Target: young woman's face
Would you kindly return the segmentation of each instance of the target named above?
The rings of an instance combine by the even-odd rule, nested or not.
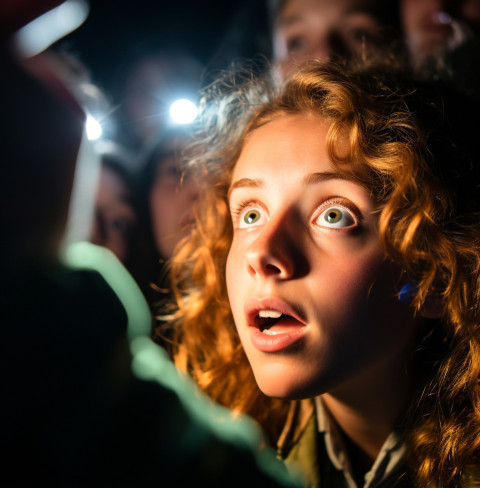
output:
[[[279,118],[254,131],[247,140],[234,169],[229,196],[234,232],[226,268],[227,287],[236,327],[260,389],[268,396],[293,399],[313,396],[364,381],[390,369],[397,371],[403,365],[413,333],[413,313],[397,299],[399,271],[386,260],[378,235],[376,205],[369,192],[356,181],[340,176],[328,159],[325,144],[328,123],[318,118],[298,115]]]

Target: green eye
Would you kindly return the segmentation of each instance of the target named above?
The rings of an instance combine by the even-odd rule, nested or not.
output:
[[[245,228],[256,227],[262,225],[266,222],[267,218],[265,211],[261,208],[252,206],[252,207],[246,209],[242,212],[240,214],[238,223],[240,228]]]
[[[324,214],[324,218],[327,223],[331,224],[335,224],[341,221],[342,217],[343,217],[343,213],[340,209],[336,208],[331,208]]]
[[[316,224],[322,227],[333,228],[345,228],[353,226],[357,223],[356,219],[353,215],[348,209],[340,207],[330,206],[325,209],[317,219]]]
[[[244,215],[243,220],[243,222],[248,225],[251,225],[257,223],[260,218],[260,212],[257,210],[250,210]]]

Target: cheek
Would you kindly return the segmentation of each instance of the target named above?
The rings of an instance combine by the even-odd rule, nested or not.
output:
[[[337,303],[337,306],[330,309],[332,314],[337,314],[337,319],[330,323],[345,324],[344,333],[348,336],[351,330],[352,337],[362,340],[362,347],[376,349],[394,347],[396,342],[400,343],[410,334],[409,329],[406,325],[412,320],[412,312],[409,307],[399,301],[397,295],[400,272],[392,265],[381,260],[364,261],[363,265],[343,274],[339,273],[336,278],[336,286],[331,285],[335,293],[331,297],[331,303]],[[355,350],[359,344],[352,343]]]
[[[193,208],[192,200],[188,198],[189,193],[187,188],[181,188],[183,189],[178,189],[174,191],[172,195],[170,196],[169,200],[171,207],[171,211],[175,212],[179,215],[183,215],[187,211]]]
[[[127,252],[127,246],[125,240],[121,237],[117,237],[112,240],[110,248],[115,255],[116,255],[119,260],[123,262],[125,260]]]
[[[170,210],[172,206],[172,200],[166,192],[157,189],[153,189],[150,196],[150,209],[153,222],[156,227],[161,227],[171,214]]]
[[[235,297],[238,297],[239,293],[238,287],[236,286],[238,283],[238,260],[235,256],[234,252],[231,248],[227,257],[226,266],[226,279],[227,291],[232,310],[234,312]]]
[[[375,317],[385,315],[395,295],[396,279],[397,274],[392,271],[391,266],[387,264],[380,246],[375,244],[361,252],[352,248],[348,253],[346,249],[331,254],[323,260],[318,260],[314,266],[309,281],[309,288],[318,301],[319,313],[330,323],[346,324],[358,322],[354,318],[362,318],[364,323],[375,321]]]
[[[346,258],[341,269],[333,273],[330,280],[327,280],[334,292],[332,300],[339,304],[344,306],[343,312],[347,313],[350,310],[364,310],[376,315],[377,311],[377,304],[382,302],[382,296],[390,295],[393,291],[393,282],[387,278],[388,273],[383,270],[385,264],[383,260],[383,256],[379,256],[372,259],[358,260]]]
[[[245,275],[242,271],[244,267],[242,257],[232,243],[232,246],[227,257],[226,266],[226,283],[228,296],[232,313],[237,328],[243,316],[243,293],[245,289],[244,280]]]

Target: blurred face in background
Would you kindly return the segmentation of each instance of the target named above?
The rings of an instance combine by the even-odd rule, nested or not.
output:
[[[199,195],[199,181],[193,177],[183,177],[179,166],[180,160],[178,141],[173,141],[160,158],[154,174],[154,181],[151,188],[149,200],[152,219],[153,234],[157,250],[163,258],[170,258],[177,244],[185,237],[189,235],[194,221],[193,214],[194,205]]]
[[[311,59],[343,59],[348,60],[365,57],[376,47],[383,42],[382,25],[375,13],[380,1],[373,0],[287,0],[281,7],[276,16],[274,35],[274,54],[276,65],[282,78],[287,76],[303,61]]]
[[[120,261],[125,262],[128,256],[131,239],[136,222],[136,215],[132,201],[132,194],[130,189],[124,180],[116,171],[111,168],[103,166],[101,170],[98,189],[96,199],[94,221],[91,230],[90,241],[95,244],[103,246],[111,250],[117,257]]]
[[[439,54],[446,49],[455,47],[462,42],[470,29],[477,30],[480,24],[480,0],[401,0],[400,5],[401,18],[404,34],[414,65],[419,66],[427,56]]]

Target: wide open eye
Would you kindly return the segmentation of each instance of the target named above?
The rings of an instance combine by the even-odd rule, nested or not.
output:
[[[242,228],[252,227],[256,226],[261,225],[266,221],[265,213],[263,209],[254,207],[250,207],[241,213],[239,219],[239,227]]]
[[[350,227],[356,224],[356,219],[353,214],[349,210],[344,207],[336,206],[328,206],[319,216],[316,220],[317,225],[322,227],[337,228],[345,228]]]

